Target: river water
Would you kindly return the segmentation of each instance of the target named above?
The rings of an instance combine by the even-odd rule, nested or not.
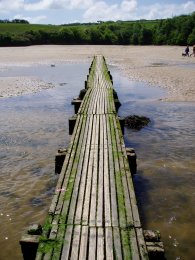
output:
[[[68,118],[73,115],[73,108],[70,104],[73,97],[77,96],[79,92],[83,87],[89,67],[89,63],[79,63],[65,64],[61,63],[53,67],[46,65],[38,65],[30,67],[10,67],[7,71],[1,72],[1,76],[35,76],[48,83],[52,83],[55,88],[42,91],[36,94],[32,94],[16,97],[0,99],[0,192],[0,260],[18,260],[22,258],[18,242],[24,229],[31,223],[43,223],[51,201],[52,196],[58,176],[54,175],[54,159],[56,151],[60,148],[67,147],[70,140],[68,133]],[[195,183],[194,173],[195,165],[195,149],[194,144],[195,136],[194,125],[195,105],[191,103],[169,103],[158,100],[166,94],[160,88],[150,88],[146,84],[128,81],[115,67],[110,67],[114,80],[114,84],[122,104],[119,113],[122,117],[131,114],[148,116],[151,120],[151,124],[140,131],[135,131],[125,128],[125,141],[127,146],[135,148],[138,159],[138,172],[134,178],[135,188],[138,200],[140,213],[144,228],[160,230],[165,245],[167,259],[194,259],[193,250],[195,246],[194,237],[195,211],[194,207]]]

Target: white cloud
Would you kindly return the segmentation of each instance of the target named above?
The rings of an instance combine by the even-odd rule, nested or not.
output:
[[[195,2],[193,1],[188,1],[188,2],[181,4],[160,4],[156,4],[142,8],[141,11],[140,17],[142,18],[149,19],[166,18],[183,14],[188,14],[193,12],[194,10],[195,12]]]
[[[83,15],[84,21],[91,21],[89,22],[100,20],[104,21],[109,20],[127,20],[150,19],[155,19],[166,18],[183,14],[187,14],[192,13],[195,9],[195,1],[188,1],[182,4],[165,4],[161,2],[151,5],[143,6],[139,6],[137,0],[122,0],[122,2],[110,5],[105,2],[100,0],[91,6],[85,11]]]
[[[148,19],[157,19],[170,17],[175,16],[182,14],[187,14],[192,13],[195,9],[195,1],[191,0],[187,0],[182,3],[178,3],[167,4],[160,0],[156,0],[156,4],[148,5],[140,4],[139,0],[112,0],[112,4],[109,0],[38,0],[34,1],[28,0],[0,0],[0,14],[3,16],[8,16],[7,18],[15,13],[27,13],[27,16],[33,17],[33,12],[39,12],[40,16],[36,18],[41,20],[43,20],[45,16],[49,17],[47,22],[46,18],[45,20],[48,24],[51,18],[54,23],[56,19],[60,22],[60,17],[64,17],[66,12],[67,19],[74,20],[92,21],[103,20],[125,20]],[[55,10],[59,13],[59,17],[52,16],[47,14],[54,10],[55,15],[56,14]]]
[[[1,0],[0,3],[0,13],[2,12],[16,10],[23,9],[24,5],[24,0]]]
[[[22,0],[1,0],[0,3],[0,13],[2,13],[6,11],[11,11],[15,10],[15,11],[19,10],[32,11],[38,11],[40,10],[45,11],[48,9],[83,9],[87,8],[92,5],[93,1],[94,0],[40,0],[36,2],[32,2],[32,3]]]
[[[22,19],[26,20],[32,24],[35,24],[40,23],[47,18],[46,16],[42,15],[43,16],[30,17],[26,17],[21,14],[18,14],[14,16],[13,19]]]
[[[25,10],[30,11],[42,10],[49,9],[72,9],[76,8],[80,9],[87,8],[91,5],[93,0],[42,0],[40,1],[35,3],[27,4],[25,6]]]
[[[124,12],[129,12],[127,11],[131,12],[136,10],[137,5],[137,1],[135,0],[124,0],[123,2],[122,0],[121,6],[121,10],[126,11]]]
[[[33,3],[29,3],[25,4],[24,9],[27,11],[32,11],[45,10],[50,8],[50,6],[56,1],[50,0],[41,0],[41,1]]]
[[[103,20],[101,21],[110,20],[126,20],[135,18],[135,15],[137,7],[137,1],[135,0],[125,0],[118,4],[108,5],[107,3],[103,1],[99,1],[87,9],[83,16],[84,20],[87,21],[92,21]]]
[[[69,2],[71,8],[73,9],[78,7],[84,9],[88,8],[89,7],[93,4],[93,0],[71,0],[67,1]]]

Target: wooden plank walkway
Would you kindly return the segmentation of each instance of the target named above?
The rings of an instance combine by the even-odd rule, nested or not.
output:
[[[36,260],[59,259],[81,259],[79,260],[87,259],[91,260],[96,259],[148,259],[148,255],[138,212],[134,189],[130,171],[123,137],[118,117],[117,117],[113,95],[113,87],[103,56],[96,56],[92,63],[86,86],[87,90],[78,112],[75,126],[71,141],[68,149],[49,211],[47,219],[43,227],[43,233],[40,240],[36,257]]]

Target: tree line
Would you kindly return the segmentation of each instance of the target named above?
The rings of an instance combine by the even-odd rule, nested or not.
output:
[[[28,24],[30,23],[26,20],[22,19],[15,19],[11,20],[7,19],[0,19],[0,23],[7,23],[5,24],[10,23],[17,23],[24,24]]]
[[[73,24],[57,26],[49,30],[49,24],[47,30],[35,28],[37,29],[35,30],[30,23],[24,31],[16,32],[9,32],[9,30],[0,34],[0,46],[23,46],[39,44],[86,44],[129,45],[195,45],[195,11],[191,15],[183,15],[171,18],[151,21],[143,20],[128,22],[116,21],[118,22],[101,22],[90,24]],[[0,27],[1,29],[1,22]]]

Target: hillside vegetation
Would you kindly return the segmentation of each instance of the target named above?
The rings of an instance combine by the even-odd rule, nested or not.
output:
[[[128,21],[124,22],[122,21],[112,22],[114,21],[81,24],[51,25],[37,25],[29,24],[28,21],[20,20],[9,21],[5,20],[0,20],[0,46],[23,46],[39,44],[100,44],[145,45],[184,45],[188,44],[191,45],[195,44],[195,12],[190,15],[183,15],[167,19],[159,20],[150,20]]]

